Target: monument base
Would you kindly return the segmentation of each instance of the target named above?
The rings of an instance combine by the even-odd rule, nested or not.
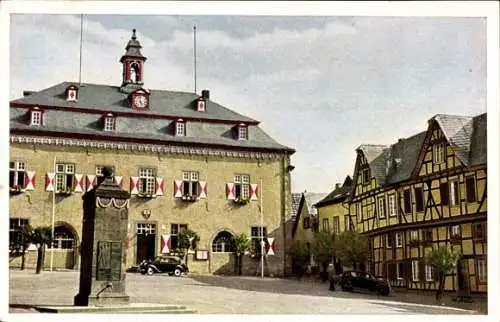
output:
[[[130,300],[129,296],[124,293],[104,293],[98,296],[94,296],[82,295],[79,292],[74,298],[74,306],[94,306],[98,307],[102,306],[125,305],[129,304],[129,300]]]
[[[110,313],[115,314],[119,313],[130,314],[190,314],[198,313],[194,310],[187,309],[185,306],[179,305],[154,304],[150,303],[130,303],[130,304],[102,306],[88,305],[90,306],[35,306],[34,309],[41,313],[55,313],[72,314],[70,313],[81,314],[92,313],[101,314]]]

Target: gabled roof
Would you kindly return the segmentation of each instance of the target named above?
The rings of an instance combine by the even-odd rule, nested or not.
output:
[[[336,184],[335,189],[331,192],[324,198],[315,204],[316,207],[319,207],[342,202],[349,196],[352,191],[353,187],[353,181],[351,177],[347,176],[342,185]]]
[[[364,144],[357,148],[356,151],[363,154],[366,158],[373,176],[376,178],[381,185],[398,183],[410,179],[417,169],[422,150],[426,141],[426,137],[430,134],[430,125],[428,130],[416,134],[408,138],[400,139],[395,143],[389,146],[385,145],[372,145]],[[487,163],[487,142],[486,113],[475,116],[462,116],[438,114],[429,120],[429,124],[436,122],[439,126],[458,157],[466,167],[483,164]],[[356,164],[355,171],[355,177],[358,170]]]
[[[293,227],[292,232],[292,236],[294,236],[296,232],[298,225],[300,224],[301,214],[303,207],[307,207],[307,214],[311,217],[317,217],[317,210],[315,204],[322,199],[328,194],[324,193],[317,193],[306,192],[302,193],[297,211],[297,215]]]

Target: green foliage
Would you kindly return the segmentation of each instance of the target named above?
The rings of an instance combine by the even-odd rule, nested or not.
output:
[[[34,228],[28,228],[26,229],[26,233],[28,240],[32,243],[42,246],[51,244],[52,240],[52,228],[49,226],[43,226]]]
[[[198,234],[194,231],[190,229],[182,229],[178,234],[178,248],[181,253],[186,253],[189,248],[190,244],[190,239],[193,238],[193,239],[191,243],[193,249],[196,249],[197,244],[198,244],[200,239]]]
[[[366,237],[354,231],[345,231],[338,235],[335,240],[333,248],[335,256],[339,258],[342,262],[346,264],[357,263],[362,263],[366,261],[368,257],[369,248],[368,247],[368,241]]]
[[[331,262],[333,258],[333,240],[331,235],[326,231],[321,231],[317,233],[316,232],[314,240],[313,249],[314,259],[323,264],[327,264]]]
[[[431,251],[427,257],[427,263],[435,268],[439,272],[446,274],[450,273],[456,266],[459,255],[453,252],[444,246],[439,246],[441,247],[436,248]]]
[[[235,236],[233,241],[234,243],[234,247],[236,255],[240,256],[245,254],[244,253],[250,250],[251,246],[250,241],[248,237],[245,233],[242,233]]]
[[[299,240],[296,240],[292,245],[289,251],[289,254],[295,263],[295,264],[299,266],[303,266],[308,262],[309,258],[309,252],[307,247],[305,243],[304,243]]]

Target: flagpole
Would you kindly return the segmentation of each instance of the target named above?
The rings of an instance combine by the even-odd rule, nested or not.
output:
[[[80,41],[79,66],[79,83],[81,86],[82,80],[82,56],[83,38],[83,14],[81,14],[80,19],[81,19],[80,30]]]
[[[262,190],[263,192],[262,182],[262,178],[260,181],[260,188],[261,194],[260,198],[261,222],[261,278],[264,278],[264,249],[265,251],[264,244],[264,237],[263,230],[264,226],[263,215],[263,195]]]
[[[52,210],[51,231],[51,252],[50,265],[50,269],[51,273],[53,271],[54,253],[54,242],[53,244],[54,236],[54,232],[55,226],[54,228],[55,222],[55,202],[56,182],[56,157],[54,156],[53,166],[54,176],[53,190],[52,197]]]
[[[193,52],[194,60],[194,92],[196,95],[197,89],[197,66],[196,47],[196,25],[194,25],[193,28],[193,36],[194,48]]]

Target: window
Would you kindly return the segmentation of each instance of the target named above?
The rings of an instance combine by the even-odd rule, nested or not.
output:
[[[388,197],[388,204],[389,216],[392,217],[396,215],[396,199],[394,194],[390,194]]]
[[[29,225],[29,221],[28,219],[16,218],[10,218],[9,221],[9,248],[15,248],[20,247],[22,246],[23,234],[23,229]]]
[[[384,236],[386,236],[386,248],[392,248],[393,246],[393,238],[392,234],[388,234]]]
[[[106,165],[99,165],[97,166],[96,167],[96,176],[99,177],[103,177],[103,173],[102,172],[105,167],[111,168],[113,175],[115,172],[114,166]]]
[[[115,129],[115,119],[112,114],[108,114],[104,119],[104,131],[114,131]]]
[[[479,282],[483,283],[487,282],[487,264],[486,259],[478,259],[477,261],[476,259],[477,269],[477,274]]]
[[[450,182],[450,206],[458,206],[460,203],[460,199],[459,182],[456,180],[454,180]]]
[[[139,169],[139,193],[142,194],[154,194],[155,190],[155,170],[152,168],[143,168]]]
[[[451,226],[450,230],[450,234],[451,238],[459,238],[461,237],[460,230],[460,225],[453,225],[455,226]]]
[[[418,281],[419,279],[419,262],[416,260],[412,260],[411,265],[412,263],[412,281]]]
[[[9,163],[9,187],[12,188],[24,188],[25,184],[26,172],[26,164],[23,162],[15,161]]]
[[[181,119],[180,119],[174,124],[176,125],[176,129],[175,134],[176,132],[176,136],[185,136],[185,125],[183,120]]]
[[[232,234],[226,231],[221,231],[223,232],[218,233],[214,240],[212,244],[212,251],[215,252],[219,253],[224,252],[231,253],[235,251],[234,238]]]
[[[403,238],[402,233],[397,232],[399,233],[395,233],[395,237],[396,247],[399,248],[403,246]]]
[[[433,273],[433,269],[431,265],[426,264],[425,267],[425,277],[426,281],[433,281],[434,279]]]
[[[362,222],[362,205],[361,201],[356,204],[356,209],[357,221],[358,223]]]
[[[31,120],[30,125],[34,126],[38,126],[42,125],[42,112],[38,110],[36,110],[31,112]]]
[[[404,279],[404,263],[402,262],[398,262],[396,265],[396,276],[398,280],[400,280]]]
[[[407,215],[408,214],[412,212],[411,205],[411,193],[410,189],[405,189],[403,194],[404,200],[404,211]]]
[[[241,123],[238,127],[238,139],[241,140],[247,140],[248,138],[248,129],[246,125],[242,124]]]
[[[449,198],[450,194],[449,193],[449,184],[447,183],[441,183],[440,186],[440,191],[441,205],[446,206],[450,205],[449,204]]]
[[[370,172],[368,167],[366,168],[361,170],[362,174],[362,183],[365,184],[369,183],[370,179]]]
[[[424,209],[424,196],[422,187],[416,187],[414,190],[415,194],[415,198],[416,212],[422,212]]]
[[[266,227],[256,226],[252,227],[251,228],[251,245],[252,253],[256,255],[256,256],[260,256],[261,254],[261,245],[262,237],[266,242],[267,233],[267,231]]]
[[[349,231],[351,230],[350,219],[349,215],[345,215],[344,218],[344,229],[345,231]]]
[[[475,240],[486,241],[486,224],[484,223],[476,223],[472,225],[472,231],[473,239]]]
[[[328,218],[323,218],[323,226],[322,230],[325,231],[329,232],[330,230]]]
[[[234,176],[235,198],[238,199],[249,199],[250,195],[250,176],[247,174],[237,174]]]
[[[336,234],[340,234],[340,217],[336,216],[334,217],[333,218],[333,233]]]
[[[467,202],[474,202],[477,200],[476,195],[476,184],[475,177],[473,176],[470,176],[466,177],[466,197]]]
[[[410,233],[410,237],[412,241],[417,241],[419,240],[419,236],[418,232],[419,234],[418,230],[412,230]]]
[[[431,228],[427,229],[426,228],[423,232],[423,236],[424,242],[425,242],[429,243],[433,241],[433,233]]]
[[[67,227],[63,226],[58,226],[54,228],[54,238],[53,245],[55,249],[73,249],[74,245],[74,235]],[[49,249],[50,247],[52,245],[49,245]]]
[[[433,145],[433,160],[435,164],[438,164],[444,162],[445,158],[445,147],[443,143],[438,143]]]
[[[186,171],[184,172],[183,173],[183,187],[184,195],[195,196],[199,195],[198,194],[198,189],[199,173],[195,171]]]
[[[310,222],[310,218],[307,216],[308,217],[304,217],[303,220],[303,228],[305,229],[309,229],[311,226]]]
[[[185,230],[189,227],[188,226],[187,224],[171,224],[170,236],[171,244],[171,249],[176,250],[178,250],[179,245],[178,238],[178,233],[183,230]]]
[[[379,218],[385,218],[386,214],[385,215],[386,209],[386,202],[385,197],[379,197],[377,201],[378,203],[378,214]]]
[[[75,165],[73,164],[61,163],[57,163],[56,166],[56,192],[67,192],[72,191],[73,187],[73,183],[75,171]]]

